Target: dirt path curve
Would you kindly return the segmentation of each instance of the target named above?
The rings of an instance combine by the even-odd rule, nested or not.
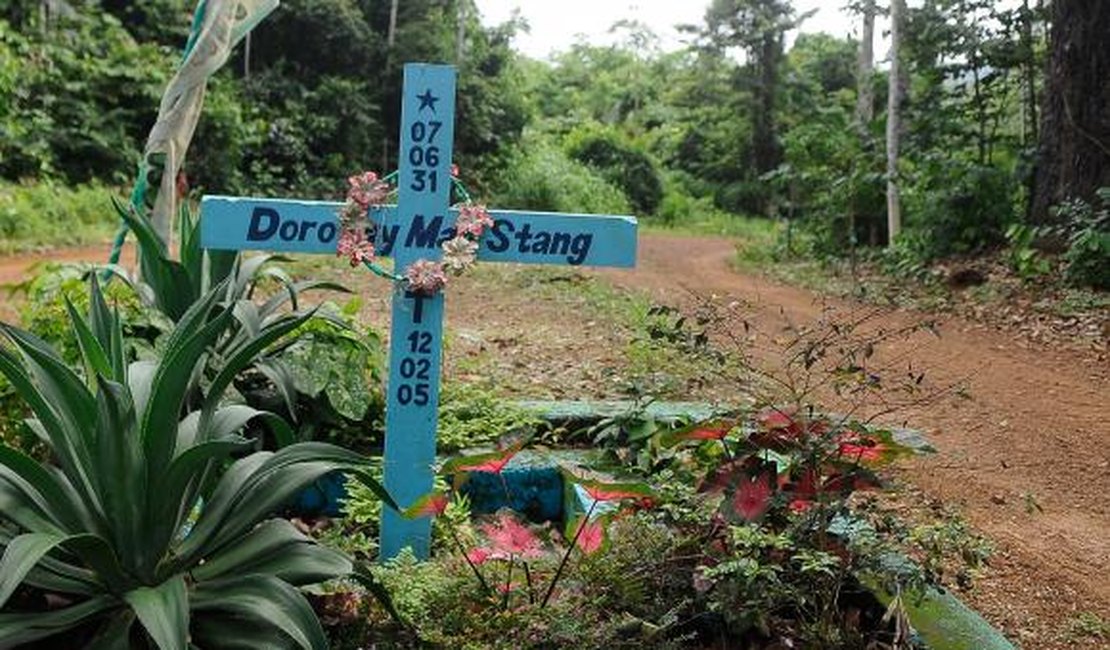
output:
[[[82,247],[58,249],[43,253],[29,253],[6,257],[0,256],[0,320],[11,320],[16,317],[15,308],[11,305],[5,288],[22,282],[27,276],[30,269],[36,265],[46,262],[107,262],[112,247],[107,244]],[[129,244],[125,249],[121,260],[126,266],[134,263],[135,248]]]
[[[916,354],[931,371],[934,382],[947,383],[970,377],[970,402],[945,404],[911,415],[909,424],[925,431],[940,453],[910,463],[904,475],[931,496],[965,505],[970,521],[1000,545],[1003,556],[981,591],[1000,590],[1004,592],[980,604],[996,622],[1020,632],[1024,616],[1041,615],[1064,619],[1080,610],[1110,615],[1110,369],[1076,353],[1038,348],[982,326],[953,318],[941,320],[941,336]],[[728,267],[735,247],[722,239],[647,235],[640,240],[640,263],[635,271],[606,274],[618,283],[644,290],[663,300],[679,301],[693,289],[755,301],[760,307],[756,317],[769,325],[780,321],[779,307],[791,320],[804,321],[819,317],[823,305],[813,293],[737,272]],[[924,315],[894,310],[882,315],[883,325],[892,328]],[[1044,511],[1027,512],[1033,501]]]

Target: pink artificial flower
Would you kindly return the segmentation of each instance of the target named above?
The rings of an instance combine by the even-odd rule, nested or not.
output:
[[[412,263],[405,272],[405,276],[408,290],[416,294],[428,296],[434,295],[446,285],[447,277],[441,264],[423,259]]]
[[[443,265],[445,269],[457,275],[469,268],[476,260],[478,247],[477,243],[460,235],[444,243],[442,247],[443,253]]]
[[[342,228],[347,229],[354,229],[366,217],[366,209],[352,200],[348,200],[344,205],[339,212],[339,220]]]
[[[351,266],[355,267],[363,263],[373,262],[375,255],[375,250],[373,244],[365,239],[365,235],[359,230],[346,229],[341,232],[337,241],[337,256],[348,257]]]
[[[543,552],[539,538],[529,529],[507,514],[501,514],[494,523],[481,525],[481,529],[490,541],[493,552],[490,556],[496,559],[502,559],[513,557],[527,558],[540,556]]]
[[[461,206],[455,225],[456,232],[458,236],[469,235],[475,239],[480,238],[484,230],[493,226],[493,220],[484,206],[480,205],[467,203]]]
[[[372,205],[384,203],[389,193],[389,188],[388,184],[380,180],[374,172],[367,171],[348,178],[348,199],[366,210]]]

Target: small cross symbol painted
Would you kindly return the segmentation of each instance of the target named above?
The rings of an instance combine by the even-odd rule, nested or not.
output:
[[[430,89],[426,89],[425,93],[416,96],[420,101],[420,105],[417,111],[422,111],[426,108],[429,108],[434,114],[436,112],[435,103],[440,99],[433,95]]]

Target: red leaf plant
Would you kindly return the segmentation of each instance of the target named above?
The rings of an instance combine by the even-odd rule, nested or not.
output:
[[[881,465],[892,461],[901,456],[914,453],[912,449],[895,441],[890,431],[882,430],[871,432],[865,432],[850,428],[834,436],[838,454],[844,460],[871,466]]]
[[[734,521],[751,522],[760,519],[770,508],[776,493],[777,471],[775,464],[751,457],[744,460],[728,462],[719,466],[703,485],[703,491],[714,493],[723,493],[725,497],[721,504],[721,513],[728,519]]]
[[[825,435],[829,430],[829,422],[824,418],[799,415],[797,408],[772,408],[764,410],[756,419],[756,429],[748,438],[760,448],[782,451],[800,446],[813,437]]]
[[[507,560],[507,575],[504,583],[500,583],[494,587],[503,596],[502,606],[507,607],[511,590],[513,567],[519,559],[528,587],[529,603],[535,603],[535,592],[530,568],[526,560],[540,557],[545,554],[542,542],[528,527],[522,524],[510,513],[502,511],[493,522],[482,524],[479,528],[487,540],[488,546],[473,548],[464,552],[464,557],[488,592],[488,586],[478,567],[492,560]]]
[[[812,467],[798,468],[790,474],[781,476],[779,480],[779,488],[788,498],[788,507],[792,512],[799,513],[806,511],[815,504],[830,497],[845,498],[856,490],[864,490],[882,487],[878,477],[868,470],[855,464],[830,462],[817,469]]]
[[[504,468],[518,452],[520,448],[517,445],[504,450],[476,455],[459,457],[447,462],[442,469],[442,473],[449,474],[457,474],[467,472],[482,472],[500,474]]]
[[[641,483],[604,483],[581,479],[575,481],[586,493],[593,500],[599,502],[611,502],[627,500],[643,501],[651,498],[652,492],[649,487]]]

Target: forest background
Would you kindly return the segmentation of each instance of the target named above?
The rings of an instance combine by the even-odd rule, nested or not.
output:
[[[203,114],[186,160],[187,192],[336,198],[346,176],[360,169],[394,169],[401,66],[406,61],[450,62],[460,66],[456,158],[465,178],[492,206],[558,211],[634,213],[650,224],[723,233],[760,229],[766,258],[873,259],[889,272],[913,278],[936,259],[972,256],[1009,247],[1016,271],[1033,276],[1050,269],[1033,248],[1056,251],[1068,283],[1110,289],[1110,193],[1099,189],[1110,185],[1110,50],[1101,39],[1110,27],[1110,6],[1097,0],[998,2],[990,0],[927,0],[912,7],[861,0],[848,3],[867,35],[868,16],[896,9],[898,64],[857,40],[809,32],[785,38],[806,21],[787,0],[713,0],[700,23],[683,27],[690,47],[664,52],[659,36],[632,20],[612,25],[619,41],[611,47],[574,43],[548,61],[529,59],[511,49],[513,34],[530,27],[521,20],[484,27],[472,0],[285,0],[210,83]],[[102,240],[115,224],[107,193],[125,194],[164,88],[181,54],[194,6],[187,0],[121,1],[0,0],[0,243],[5,250]],[[898,237],[890,239],[890,209],[900,212]]]

